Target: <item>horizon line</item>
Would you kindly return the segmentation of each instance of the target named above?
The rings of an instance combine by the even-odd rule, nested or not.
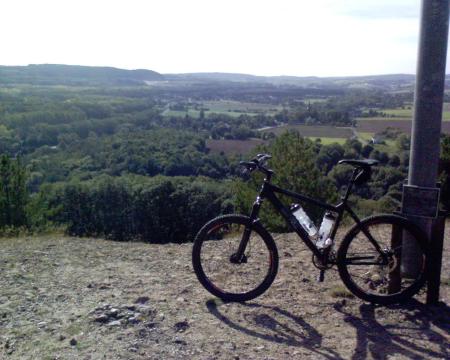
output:
[[[131,71],[142,70],[152,71],[162,75],[184,75],[207,74],[243,75],[246,76],[271,78],[276,77],[308,78],[353,78],[376,77],[399,75],[408,76],[416,76],[416,73],[388,73],[376,74],[354,75],[329,75],[325,76],[311,75],[291,75],[287,74],[271,75],[261,75],[242,72],[213,71],[204,71],[182,72],[159,72],[159,71],[147,68],[131,68],[108,65],[90,65],[74,64],[52,63],[29,63],[25,65],[22,64],[16,65],[7,64],[9,65],[0,64],[0,67],[18,67],[41,66],[46,65],[83,67],[100,68],[106,68]]]

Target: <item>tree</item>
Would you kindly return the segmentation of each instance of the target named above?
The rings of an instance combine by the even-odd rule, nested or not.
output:
[[[336,190],[329,179],[322,175],[321,171],[316,167],[316,155],[314,151],[314,144],[311,140],[304,138],[297,132],[287,132],[275,140],[272,145],[260,148],[257,152],[265,152],[272,155],[270,166],[275,172],[273,179],[273,183],[280,187],[289,189],[293,191],[302,193],[317,199],[325,201],[334,201],[336,198]],[[250,182],[246,183],[240,181],[236,183],[236,206],[242,212],[248,212],[251,204],[261,184],[261,175],[255,173]],[[273,231],[286,231],[287,229],[285,222],[282,218],[278,216],[270,206],[266,206],[262,208],[260,216],[263,224]],[[306,204],[303,204],[306,211],[316,223],[324,210]],[[296,200],[281,196],[282,201],[287,205]]]
[[[0,229],[5,227],[5,226],[18,227],[27,225],[27,219],[26,208],[28,197],[26,186],[26,172],[19,159],[14,160],[4,154],[0,159]]]

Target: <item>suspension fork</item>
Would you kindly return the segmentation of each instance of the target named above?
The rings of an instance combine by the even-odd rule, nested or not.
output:
[[[250,238],[251,232],[251,227],[254,223],[258,221],[258,216],[261,205],[263,200],[261,196],[258,196],[253,204],[250,216],[250,223],[247,225],[245,227],[237,252],[231,256],[231,261],[236,263],[240,263],[245,261],[245,251]]]

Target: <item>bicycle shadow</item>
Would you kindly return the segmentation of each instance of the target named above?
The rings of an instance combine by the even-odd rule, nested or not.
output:
[[[293,314],[276,306],[270,306],[253,303],[239,303],[239,305],[248,310],[247,312],[242,311],[245,323],[239,323],[224,315],[220,310],[215,300],[208,300],[206,303],[207,308],[212,315],[230,327],[245,334],[265,340],[280,344],[305,348],[327,359],[334,360],[343,359],[337,352],[322,345],[322,336],[318,331],[299,316]],[[262,312],[255,314],[252,310],[262,310]]]
[[[406,311],[404,315],[404,322],[398,323],[394,325],[389,324],[383,325],[378,322],[375,315],[376,305],[368,304],[362,304],[359,308],[360,316],[356,316],[350,313],[345,311],[341,305],[336,305],[335,309],[339,312],[344,315],[344,321],[351,324],[356,330],[357,343],[353,354],[352,359],[364,359],[370,356],[377,359],[386,359],[391,358],[397,354],[408,358],[421,359],[426,359],[431,357],[440,358],[450,358],[450,352],[447,338],[441,334],[431,329],[431,324],[438,327],[448,334],[450,334],[450,309],[447,305],[442,304],[437,307],[429,307],[415,300],[410,300],[408,303],[401,306],[391,306],[387,308],[397,311]],[[437,351],[418,345],[415,341],[419,339],[423,340],[426,335],[428,341],[439,345],[439,350]],[[398,333],[395,332],[400,330],[408,329],[413,331],[417,331],[417,336]]]

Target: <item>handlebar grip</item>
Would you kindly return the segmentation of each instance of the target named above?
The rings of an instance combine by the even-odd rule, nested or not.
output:
[[[251,166],[253,167],[257,165],[253,162],[240,161],[239,165],[241,166],[245,166],[247,167]]]

